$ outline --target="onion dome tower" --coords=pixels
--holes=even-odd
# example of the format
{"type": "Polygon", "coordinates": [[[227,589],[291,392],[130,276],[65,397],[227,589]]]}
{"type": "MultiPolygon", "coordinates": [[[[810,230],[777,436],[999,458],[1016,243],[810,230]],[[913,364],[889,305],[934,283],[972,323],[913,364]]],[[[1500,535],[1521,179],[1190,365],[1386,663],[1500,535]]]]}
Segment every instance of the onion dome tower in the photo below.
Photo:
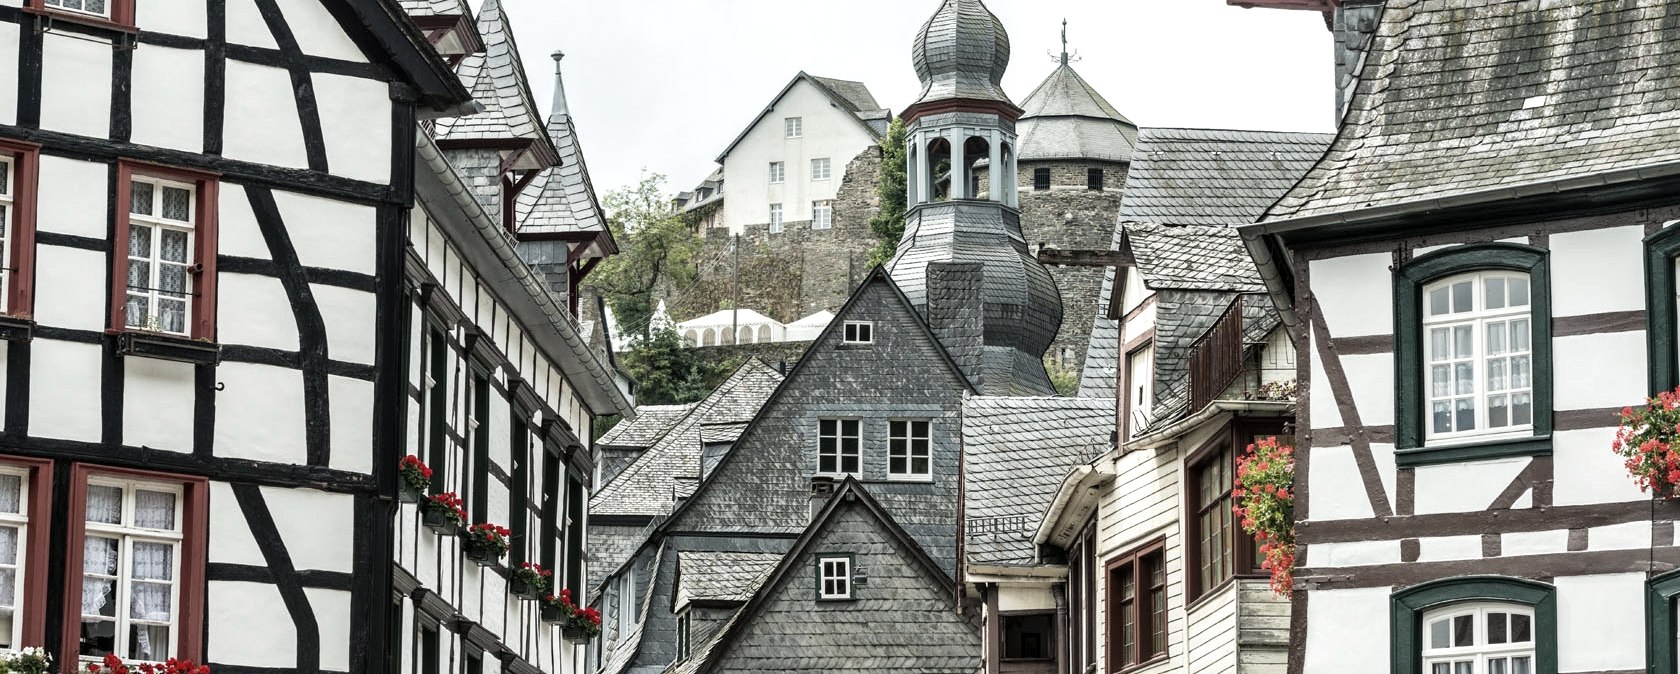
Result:
{"type": "Polygon", "coordinates": [[[1054,339],[1062,319],[1061,298],[1050,274],[1030,252],[1021,230],[1017,188],[1018,144],[1015,125],[1022,113],[1000,86],[1010,58],[1010,42],[1003,24],[980,0],[945,0],[914,41],[913,60],[923,88],[919,99],[903,113],[908,128],[906,232],[887,270],[924,317],[929,315],[930,296],[940,301],[955,294],[948,288],[930,288],[930,263],[975,263],[984,277],[976,280],[978,300],[983,306],[982,337],[972,358],[964,357],[969,345],[951,343],[955,338],[943,335],[946,345],[984,394],[992,395],[1036,395],[1055,394],[1041,360],[1054,339]]]}

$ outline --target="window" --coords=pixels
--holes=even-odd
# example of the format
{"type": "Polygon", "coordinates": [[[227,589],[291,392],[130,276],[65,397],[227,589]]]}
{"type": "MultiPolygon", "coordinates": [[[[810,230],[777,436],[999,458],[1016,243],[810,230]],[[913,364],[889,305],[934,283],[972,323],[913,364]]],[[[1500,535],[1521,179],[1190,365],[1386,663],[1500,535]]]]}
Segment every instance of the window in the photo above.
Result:
{"type": "Polygon", "coordinates": [[[769,209],[770,214],[769,233],[774,234],[782,233],[783,229],[783,209],[782,204],[770,204],[769,209]]]}
{"type": "Polygon", "coordinates": [[[66,576],[65,602],[80,609],[79,627],[66,633],[67,651],[76,653],[84,661],[95,661],[112,652],[128,660],[158,662],[173,658],[199,659],[200,631],[191,627],[202,623],[206,483],[141,472],[77,466],[73,482],[68,568],[82,570],[66,576]]]}
{"type": "Polygon", "coordinates": [[[1133,666],[1167,656],[1166,640],[1167,636],[1166,572],[1164,558],[1165,541],[1159,540],[1111,560],[1107,565],[1108,619],[1107,659],[1111,673],[1133,666]]]}
{"type": "Polygon", "coordinates": [[[0,462],[0,649],[18,649],[25,643],[39,644],[43,636],[44,623],[40,616],[45,612],[45,584],[48,563],[46,546],[50,514],[49,497],[51,464],[47,462],[10,461],[0,462]]]}
{"type": "Polygon", "coordinates": [[[117,266],[113,278],[112,325],[124,329],[214,341],[216,229],[214,216],[216,184],[215,177],[197,173],[119,162],[118,202],[126,205],[118,218],[117,249],[127,253],[114,258],[117,266]]]}
{"type": "Polygon", "coordinates": [[[420,635],[419,674],[439,674],[440,669],[439,656],[439,627],[436,623],[426,622],[420,622],[419,627],[420,635]]]}
{"type": "Polygon", "coordinates": [[[1039,168],[1034,170],[1034,190],[1039,191],[1045,191],[1050,189],[1051,185],[1051,173],[1049,168],[1039,168]]]}
{"type": "Polygon", "coordinates": [[[1671,571],[1648,581],[1646,604],[1647,647],[1649,655],[1650,674],[1680,674],[1680,619],[1680,576],[1680,572],[1671,571]]]}
{"type": "Polygon", "coordinates": [[[873,323],[864,321],[848,321],[843,324],[843,344],[873,344],[873,323]]]}
{"type": "MultiPolygon", "coordinates": [[[[561,538],[564,534],[560,520],[562,508],[561,458],[557,451],[543,451],[542,456],[542,474],[540,512],[540,543],[538,551],[538,562],[545,568],[561,573],[558,563],[558,552],[557,547],[561,538]]],[[[563,575],[550,584],[565,587],[563,575]]]]}
{"type": "Polygon", "coordinates": [[[626,570],[619,582],[618,629],[620,634],[626,634],[634,623],[637,609],[636,581],[634,567],[626,570]]]}
{"type": "Polygon", "coordinates": [[[768,171],[769,184],[782,184],[785,180],[785,162],[770,162],[768,171]]]}
{"type": "Polygon", "coordinates": [[[833,211],[832,201],[826,200],[813,202],[813,216],[811,228],[814,230],[823,230],[832,228],[833,211]]]}
{"type": "Polygon", "coordinates": [[[691,650],[691,626],[690,613],[686,610],[678,616],[677,639],[677,658],[679,662],[685,661],[689,658],[691,650]]]}
{"type": "Polygon", "coordinates": [[[573,591],[574,596],[582,597],[584,591],[585,511],[588,495],[582,480],[568,477],[566,495],[567,501],[565,521],[566,522],[565,587],[573,591]]]}
{"type": "Polygon", "coordinates": [[[1088,190],[1093,191],[1104,191],[1104,170],[1099,168],[1093,168],[1087,170],[1088,176],[1088,190]]]}
{"type": "Polygon", "coordinates": [[[24,4],[35,11],[51,12],[55,15],[75,19],[81,19],[92,23],[113,24],[121,26],[134,26],[134,0],[30,0],[24,4]]]}
{"type": "Polygon", "coordinates": [[[1418,257],[1402,267],[1396,275],[1396,418],[1397,464],[1416,465],[1550,452],[1551,410],[1549,274],[1544,250],[1516,244],[1489,244],[1455,247],[1418,257]]]}
{"type": "Polygon", "coordinates": [[[388,642],[386,646],[385,659],[386,673],[391,674],[401,674],[401,664],[408,645],[405,639],[405,634],[402,629],[404,613],[404,596],[400,593],[394,591],[387,609],[387,635],[388,642]]]}
{"type": "Polygon", "coordinates": [[[1261,437],[1282,435],[1282,427],[1275,425],[1233,425],[1218,434],[1186,459],[1186,499],[1192,515],[1187,532],[1187,601],[1193,602],[1236,575],[1260,573],[1255,541],[1233,519],[1232,511],[1235,458],[1240,448],[1245,448],[1261,437]]]}
{"type": "Polygon", "coordinates": [[[483,674],[483,652],[475,648],[468,648],[464,650],[465,657],[463,659],[462,674],[483,674]]]}
{"type": "Polygon", "coordinates": [[[816,158],[811,161],[811,181],[829,180],[831,177],[831,162],[829,158],[816,158]]]}
{"type": "Polygon", "coordinates": [[[1151,342],[1129,353],[1126,360],[1126,377],[1127,439],[1135,437],[1139,431],[1147,427],[1152,413],[1153,363],[1153,346],[1151,342]]]}
{"type": "Polygon", "coordinates": [[[834,557],[819,557],[817,562],[818,572],[818,600],[839,600],[852,599],[852,559],[848,556],[838,556],[834,557]]]}
{"type": "Polygon", "coordinates": [[[896,420],[889,422],[889,474],[893,477],[918,478],[927,478],[931,476],[930,463],[930,421],[904,421],[896,420]]]}
{"type": "Polygon", "coordinates": [[[1676,319],[1680,312],[1680,283],[1676,282],[1680,272],[1680,227],[1675,226],[1676,222],[1670,222],[1662,229],[1648,236],[1645,241],[1645,265],[1649,378],[1649,388],[1652,395],[1662,391],[1670,391],[1680,385],[1680,330],[1676,319]]]}
{"type": "Polygon", "coordinates": [[[1002,627],[1004,643],[1001,660],[1049,660],[1054,658],[1054,613],[1034,613],[1032,614],[1003,614],[1002,619],[1002,627]]]}
{"type": "Polygon", "coordinates": [[[430,333],[428,350],[429,368],[425,378],[429,406],[427,439],[429,450],[426,464],[433,469],[431,488],[433,492],[449,491],[446,480],[449,452],[446,446],[447,437],[446,433],[449,389],[446,385],[449,379],[447,370],[449,355],[449,348],[445,335],[441,330],[434,328],[430,333]]]}
{"type": "Polygon", "coordinates": [[[468,419],[468,427],[471,438],[472,458],[462,478],[462,486],[471,494],[464,494],[470,504],[471,513],[482,514],[488,513],[490,474],[490,438],[487,426],[490,414],[490,400],[491,390],[488,375],[475,369],[473,373],[472,412],[468,419]]]}
{"type": "MultiPolygon", "coordinates": [[[[527,422],[532,416],[521,411],[517,405],[512,410],[510,447],[509,516],[508,527],[511,533],[509,538],[508,565],[514,567],[527,560],[525,551],[528,546],[527,525],[530,516],[529,499],[531,433],[527,422]]],[[[471,513],[477,522],[487,521],[488,512],[471,513]]]]}
{"type": "Polygon", "coordinates": [[[789,139],[802,138],[803,132],[802,117],[789,117],[784,119],[784,123],[785,137],[789,139]]]}
{"type": "Polygon", "coordinates": [[[27,318],[32,313],[35,217],[38,162],[38,146],[0,139],[0,313],[27,318]]]}
{"type": "Polygon", "coordinates": [[[818,472],[826,474],[843,474],[861,475],[860,460],[860,421],[855,419],[821,419],[819,423],[819,441],[818,472]]]}
{"type": "Polygon", "coordinates": [[[1475,576],[1444,579],[1414,586],[1394,594],[1391,602],[1393,645],[1393,674],[1556,674],[1558,668],[1556,646],[1556,596],[1552,585],[1522,579],[1488,576],[1475,576]]]}

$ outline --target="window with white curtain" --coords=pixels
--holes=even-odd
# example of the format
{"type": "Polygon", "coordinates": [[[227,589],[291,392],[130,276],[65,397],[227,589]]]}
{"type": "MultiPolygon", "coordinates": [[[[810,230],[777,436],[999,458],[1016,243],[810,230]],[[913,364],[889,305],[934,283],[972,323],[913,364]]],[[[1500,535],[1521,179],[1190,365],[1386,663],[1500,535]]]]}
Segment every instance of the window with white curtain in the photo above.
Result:
{"type": "Polygon", "coordinates": [[[179,628],[179,583],[182,540],[182,495],[180,486],[102,478],[91,479],[86,490],[79,656],[91,662],[111,652],[131,661],[162,662],[173,656],[179,628]]]}
{"type": "Polygon", "coordinates": [[[1458,275],[1424,287],[1424,346],[1429,396],[1428,439],[1449,439],[1531,429],[1534,422],[1531,299],[1528,274],[1500,271],[1458,275]]]}
{"type": "Polygon", "coordinates": [[[110,10],[106,0],[43,0],[46,6],[99,17],[110,17],[110,10]]]}
{"type": "Polygon", "coordinates": [[[28,482],[26,470],[0,467],[0,649],[15,649],[20,646],[23,617],[19,613],[23,595],[25,568],[25,553],[28,533],[28,482]]]}
{"type": "Polygon", "coordinates": [[[194,253],[195,185],[138,177],[131,182],[125,327],[154,332],[184,335],[191,333],[190,317],[193,292],[191,281],[194,253]]]}
{"type": "Polygon", "coordinates": [[[1534,674],[1536,654],[1533,611],[1528,607],[1510,604],[1477,603],[1456,605],[1427,613],[1423,619],[1422,661],[1424,674],[1534,674]]]}

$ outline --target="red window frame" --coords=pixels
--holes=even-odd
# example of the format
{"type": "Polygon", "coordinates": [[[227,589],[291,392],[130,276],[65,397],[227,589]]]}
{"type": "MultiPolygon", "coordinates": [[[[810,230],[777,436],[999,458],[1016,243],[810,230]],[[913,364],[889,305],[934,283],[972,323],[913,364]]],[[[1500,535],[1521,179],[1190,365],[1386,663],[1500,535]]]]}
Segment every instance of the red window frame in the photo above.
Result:
{"type": "Polygon", "coordinates": [[[1112,558],[1105,564],[1106,624],[1107,671],[1111,673],[1127,671],[1169,659],[1170,637],[1167,633],[1171,608],[1168,601],[1167,588],[1170,582],[1165,553],[1166,541],[1162,537],[1112,558]],[[1128,654],[1122,641],[1121,620],[1126,617],[1119,609],[1124,603],[1131,615],[1136,643],[1135,654],[1128,654]],[[1129,602],[1122,599],[1116,579],[1125,576],[1132,578],[1133,597],[1129,602]],[[1161,580],[1159,584],[1152,583],[1144,567],[1150,559],[1159,565],[1161,580]],[[1155,592],[1161,593],[1163,608],[1159,617],[1147,603],[1155,592]],[[1158,629],[1162,637],[1162,647],[1158,652],[1154,649],[1153,638],[1158,629]]]}
{"type": "Polygon", "coordinates": [[[60,653],[60,661],[74,662],[79,652],[83,577],[80,571],[83,567],[87,490],[90,476],[108,476],[180,485],[183,489],[179,632],[175,653],[175,658],[202,661],[203,633],[206,591],[208,501],[209,483],[205,478],[77,463],[72,465],[71,471],[65,568],[64,603],[64,633],[60,653]]]}
{"type": "Polygon", "coordinates": [[[216,252],[218,248],[218,221],[217,214],[219,174],[121,159],[117,161],[118,171],[116,194],[117,228],[112,251],[111,300],[108,331],[113,333],[130,332],[144,332],[126,326],[127,267],[130,231],[129,205],[131,197],[131,182],[137,176],[191,183],[196,186],[192,286],[193,299],[189,318],[191,340],[215,342],[217,291],[216,252]]]}
{"type": "Polygon", "coordinates": [[[0,464],[27,470],[29,539],[26,548],[20,552],[21,564],[25,571],[25,582],[15,608],[14,619],[23,621],[20,646],[45,646],[45,622],[44,618],[47,589],[47,567],[50,557],[49,543],[52,520],[51,498],[53,465],[50,461],[11,456],[0,456],[0,464]]]}
{"type": "Polygon", "coordinates": [[[74,22],[116,29],[128,32],[136,32],[136,0],[107,0],[111,10],[109,18],[57,8],[46,4],[45,0],[25,0],[24,11],[31,13],[74,22]]]}
{"type": "Polygon", "coordinates": [[[11,185],[13,196],[12,212],[10,216],[11,239],[4,263],[12,275],[7,285],[6,297],[0,299],[0,314],[26,319],[32,316],[34,292],[35,242],[37,212],[40,146],[33,143],[0,138],[0,155],[12,158],[14,167],[11,185]]]}

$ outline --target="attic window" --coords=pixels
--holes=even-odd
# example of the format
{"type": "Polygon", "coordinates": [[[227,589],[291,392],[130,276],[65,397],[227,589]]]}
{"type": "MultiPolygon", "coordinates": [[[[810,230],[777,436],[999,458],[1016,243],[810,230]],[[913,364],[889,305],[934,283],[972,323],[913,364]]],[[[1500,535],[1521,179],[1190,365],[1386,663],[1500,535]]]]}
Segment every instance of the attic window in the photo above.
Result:
{"type": "Polygon", "coordinates": [[[1092,168],[1088,170],[1088,190],[1093,191],[1103,191],[1104,187],[1104,170],[1100,168],[1092,168]]]}
{"type": "Polygon", "coordinates": [[[849,321],[844,324],[843,344],[852,345],[873,344],[873,323],[865,321],[849,321]]]}
{"type": "Polygon", "coordinates": [[[1046,168],[1034,169],[1034,191],[1046,191],[1050,189],[1051,185],[1051,178],[1050,169],[1046,168]]]}
{"type": "Polygon", "coordinates": [[[848,556],[818,557],[818,600],[845,600],[853,598],[851,573],[852,559],[848,556]]]}
{"type": "Polygon", "coordinates": [[[794,139],[801,138],[803,134],[803,130],[802,117],[789,117],[784,119],[785,137],[789,139],[794,139]]]}

